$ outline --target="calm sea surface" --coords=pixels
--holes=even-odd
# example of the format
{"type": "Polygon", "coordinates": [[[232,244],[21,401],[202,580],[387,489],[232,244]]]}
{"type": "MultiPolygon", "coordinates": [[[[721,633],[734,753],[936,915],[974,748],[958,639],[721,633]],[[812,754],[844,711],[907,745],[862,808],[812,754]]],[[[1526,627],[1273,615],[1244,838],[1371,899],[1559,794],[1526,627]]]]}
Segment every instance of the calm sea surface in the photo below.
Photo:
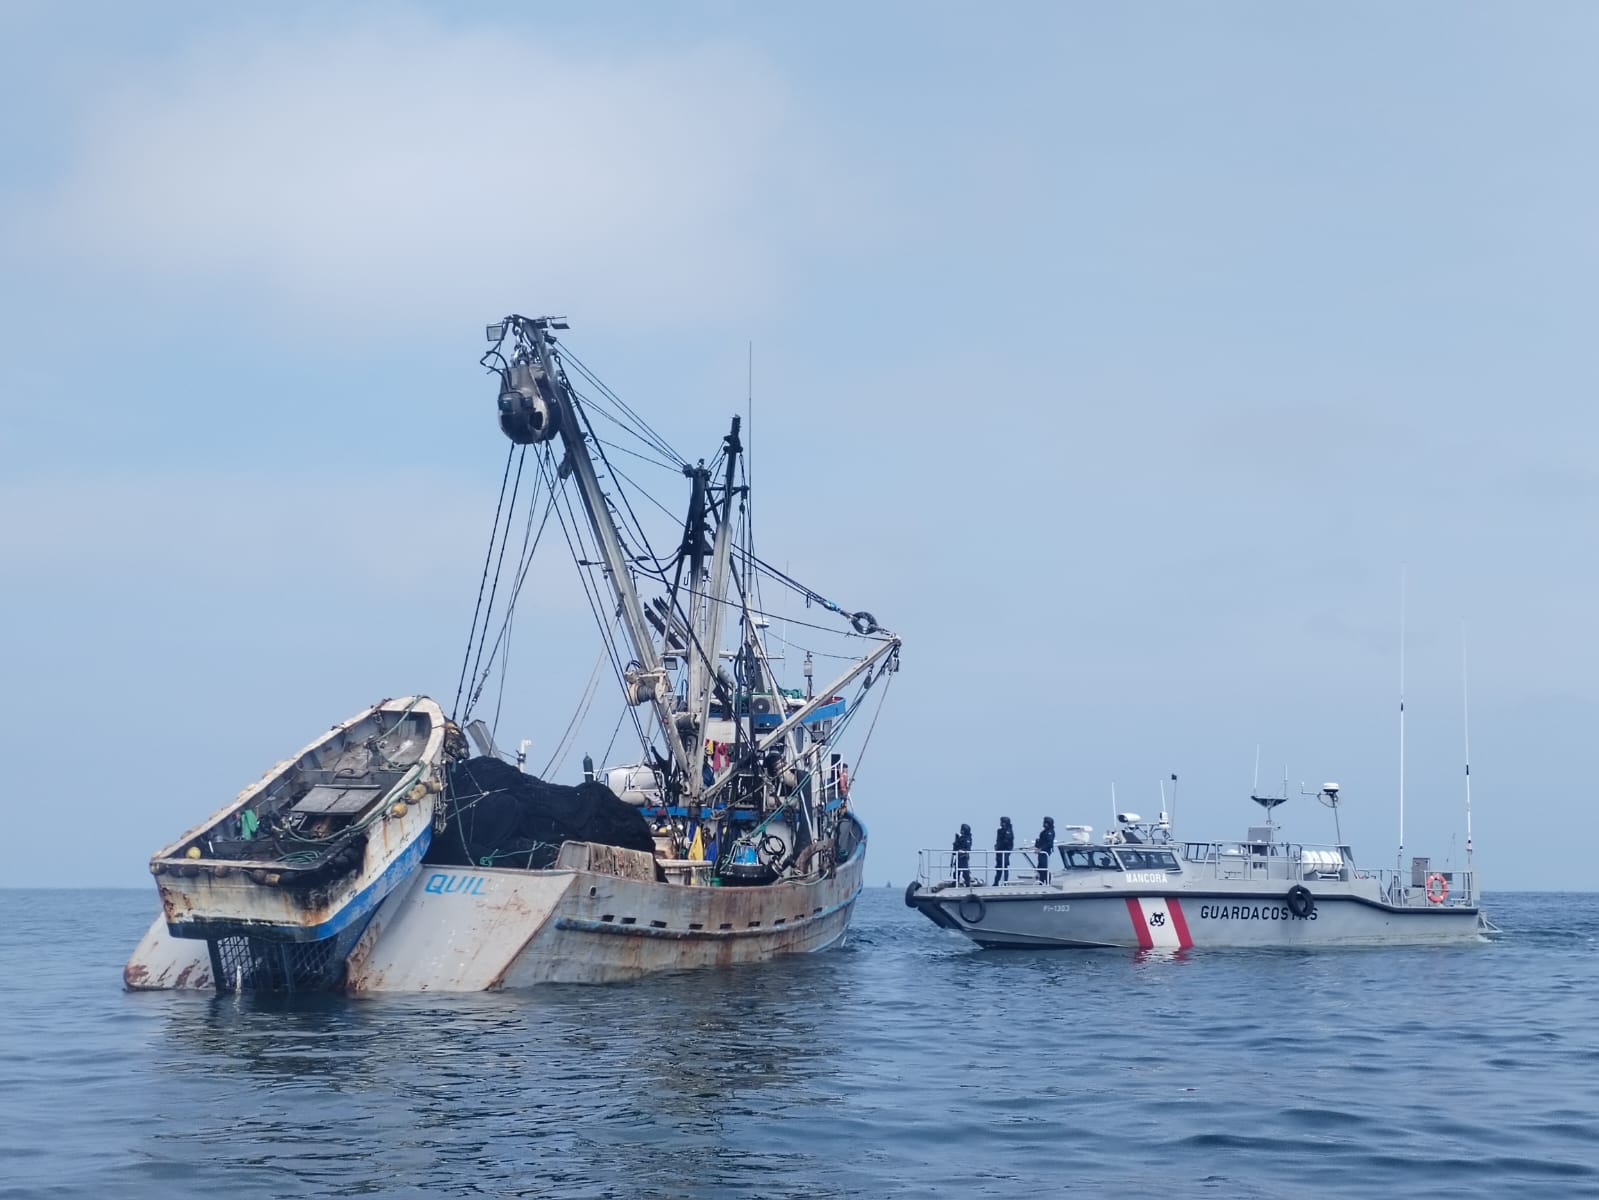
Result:
{"type": "Polygon", "coordinates": [[[1599,1197],[1599,896],[1504,894],[1487,902],[1506,939],[1467,948],[1306,953],[1211,951],[1173,960],[1119,952],[979,952],[904,909],[898,888],[864,894],[848,948],[808,958],[627,986],[464,997],[221,999],[206,995],[124,994],[119,969],[154,912],[154,891],[0,891],[0,1196],[294,1197],[359,1195],[728,1196],[1057,1195],[1269,1197],[1599,1197]]]}

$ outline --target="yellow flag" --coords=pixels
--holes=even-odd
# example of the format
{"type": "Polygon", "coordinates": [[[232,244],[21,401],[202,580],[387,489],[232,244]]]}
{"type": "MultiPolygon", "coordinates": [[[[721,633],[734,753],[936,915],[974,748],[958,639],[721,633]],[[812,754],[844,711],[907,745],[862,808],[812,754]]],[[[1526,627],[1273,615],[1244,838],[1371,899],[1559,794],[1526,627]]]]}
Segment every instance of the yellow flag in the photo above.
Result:
{"type": "Polygon", "coordinates": [[[705,852],[702,826],[696,826],[696,831],[688,855],[689,860],[703,860],[705,852]]]}

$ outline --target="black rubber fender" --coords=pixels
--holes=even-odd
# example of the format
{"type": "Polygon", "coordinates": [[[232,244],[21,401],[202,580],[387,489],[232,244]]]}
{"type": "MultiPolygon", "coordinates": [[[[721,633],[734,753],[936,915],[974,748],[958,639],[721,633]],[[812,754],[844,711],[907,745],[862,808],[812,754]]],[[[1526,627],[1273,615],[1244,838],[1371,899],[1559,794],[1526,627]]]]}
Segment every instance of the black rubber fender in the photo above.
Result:
{"type": "Polygon", "coordinates": [[[969,925],[976,925],[981,923],[986,913],[986,906],[982,898],[974,893],[970,893],[961,900],[957,911],[961,920],[969,925]]]}
{"type": "Polygon", "coordinates": [[[1287,893],[1286,904],[1292,914],[1298,918],[1306,918],[1314,912],[1316,907],[1314,898],[1309,889],[1300,884],[1295,884],[1287,893]]]}
{"type": "Polygon", "coordinates": [[[852,613],[850,618],[852,626],[856,633],[864,636],[881,631],[880,627],[871,613],[866,611],[852,613]]]}
{"type": "Polygon", "coordinates": [[[914,897],[919,892],[921,885],[916,881],[912,881],[907,887],[904,896],[904,901],[907,907],[915,907],[914,897]]]}

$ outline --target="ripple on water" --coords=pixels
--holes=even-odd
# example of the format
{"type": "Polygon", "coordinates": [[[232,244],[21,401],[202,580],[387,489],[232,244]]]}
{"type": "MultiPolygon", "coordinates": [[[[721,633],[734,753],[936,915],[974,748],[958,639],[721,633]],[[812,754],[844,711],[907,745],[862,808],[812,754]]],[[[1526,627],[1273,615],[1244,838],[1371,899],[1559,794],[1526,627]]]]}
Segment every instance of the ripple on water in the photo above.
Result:
{"type": "Polygon", "coordinates": [[[1438,951],[1228,952],[1162,957],[1105,952],[983,953],[905,910],[896,891],[865,893],[850,944],[839,952],[743,970],[512,996],[346,998],[125,995],[116,988],[121,963],[152,911],[144,893],[52,893],[47,905],[74,933],[48,936],[38,893],[6,893],[11,919],[0,928],[0,1196],[264,1196],[536,1194],[544,1196],[1007,1196],[1034,1191],[1239,1197],[1367,1197],[1380,1187],[1413,1196],[1599,1196],[1599,1072],[1588,1012],[1599,976],[1599,897],[1494,897],[1495,917],[1514,933],[1496,944],[1438,951]]]}

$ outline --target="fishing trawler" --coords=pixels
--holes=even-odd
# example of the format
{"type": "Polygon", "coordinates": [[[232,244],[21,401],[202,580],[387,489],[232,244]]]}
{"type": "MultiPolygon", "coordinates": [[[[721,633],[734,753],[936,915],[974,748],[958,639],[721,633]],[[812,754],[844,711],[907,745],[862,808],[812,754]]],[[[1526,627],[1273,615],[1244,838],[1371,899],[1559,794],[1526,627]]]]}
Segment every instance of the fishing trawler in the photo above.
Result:
{"type": "MultiPolygon", "coordinates": [[[[906,890],[906,903],[940,926],[955,930],[986,948],[1112,948],[1185,950],[1194,947],[1315,947],[1432,944],[1473,941],[1497,931],[1481,909],[1477,872],[1468,859],[1466,866],[1435,868],[1429,858],[1413,857],[1409,870],[1361,867],[1339,830],[1335,844],[1313,845],[1284,840],[1271,814],[1287,796],[1251,795],[1266,811],[1266,823],[1250,827],[1242,840],[1178,842],[1165,811],[1152,823],[1133,813],[1117,813],[1117,825],[1095,843],[1091,825],[1067,825],[1057,854],[1025,849],[1007,853],[972,851],[962,860],[952,851],[921,850],[918,877],[906,890]]],[[[1339,784],[1328,782],[1316,796],[1336,814],[1341,801],[1339,784]]]]}
{"type": "MultiPolygon", "coordinates": [[[[737,416],[711,464],[684,459],[556,339],[564,320],[511,316],[487,327],[491,347],[481,360],[497,381],[499,428],[512,441],[451,720],[431,701],[413,697],[408,711],[439,715],[437,734],[417,748],[418,774],[390,789],[359,820],[422,822],[429,835],[412,842],[387,891],[331,927],[311,889],[283,885],[296,868],[287,842],[249,846],[249,863],[219,857],[217,831],[232,835],[258,795],[285,796],[273,818],[339,802],[315,790],[349,782],[311,776],[323,765],[304,756],[286,793],[280,770],[155,857],[164,906],[124,972],[129,989],[463,991],[628,980],[656,972],[745,963],[826,949],[843,941],[862,882],[867,831],[855,814],[845,745],[869,742],[875,711],[862,736],[856,717],[881,702],[899,666],[901,642],[866,610],[845,608],[755,556],[748,517],[749,479],[737,416]],[[597,770],[586,757],[582,782],[564,786],[526,773],[495,742],[495,728],[474,712],[492,678],[504,680],[516,605],[552,514],[579,569],[601,636],[601,666],[609,664],[623,717],[638,735],[638,756],[597,770]],[[678,486],[688,479],[687,516],[672,528],[673,550],[657,554],[632,503],[641,490],[609,460],[607,447],[664,465],[678,486]],[[230,879],[237,864],[277,902],[273,924],[225,923],[193,918],[172,896],[230,879]],[[501,578],[524,471],[532,467],[522,546],[509,577],[501,578]],[[783,686],[776,666],[803,652],[803,686],[783,686]],[[598,437],[590,411],[633,440],[633,449],[598,437]],[[802,616],[763,602],[763,588],[803,605],[802,616]],[[837,676],[816,687],[816,657],[842,663],[837,676]],[[775,622],[784,622],[783,655],[769,645],[775,622]],[[587,396],[571,383],[569,364],[593,389],[587,396]]],[[[595,693],[591,683],[569,729],[577,728],[595,693]]],[[[402,762],[380,744],[379,767],[402,762]]]]}

